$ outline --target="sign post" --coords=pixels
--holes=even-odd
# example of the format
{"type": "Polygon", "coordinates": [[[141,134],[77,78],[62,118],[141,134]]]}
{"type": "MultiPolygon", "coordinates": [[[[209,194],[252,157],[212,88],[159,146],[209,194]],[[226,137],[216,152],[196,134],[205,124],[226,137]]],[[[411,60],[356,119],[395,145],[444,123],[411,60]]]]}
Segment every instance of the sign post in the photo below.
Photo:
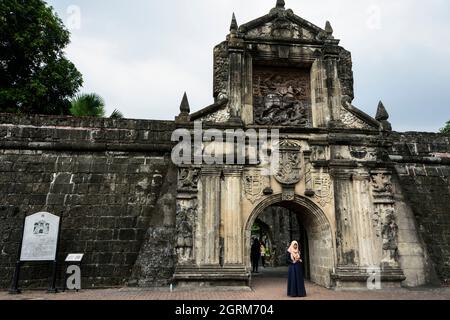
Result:
{"type": "MultiPolygon", "coordinates": [[[[13,295],[21,294],[21,290],[18,287],[20,275],[20,271],[21,265],[22,263],[20,259],[23,241],[23,237],[22,237],[19,245],[17,259],[15,267],[15,269],[12,282],[11,287],[9,291],[9,294],[15,294],[13,295]]],[[[23,223],[23,227],[22,230],[26,229],[25,228],[26,218],[25,216],[23,223]]]]}
{"type": "Polygon", "coordinates": [[[54,215],[46,212],[41,212],[29,216],[25,218],[23,230],[23,235],[21,243],[19,247],[18,261],[17,261],[12,283],[9,293],[12,294],[20,294],[21,292],[18,285],[20,277],[20,269],[23,264],[27,262],[52,262],[53,268],[48,290],[49,293],[56,293],[57,257],[60,229],[60,217],[54,215]]]}

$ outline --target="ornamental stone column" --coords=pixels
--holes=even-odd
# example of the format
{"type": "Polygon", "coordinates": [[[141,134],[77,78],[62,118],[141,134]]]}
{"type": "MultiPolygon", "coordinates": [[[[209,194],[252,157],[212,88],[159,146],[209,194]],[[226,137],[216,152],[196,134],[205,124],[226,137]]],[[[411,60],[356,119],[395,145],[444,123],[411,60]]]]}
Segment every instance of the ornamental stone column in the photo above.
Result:
{"type": "Polygon", "coordinates": [[[371,198],[371,178],[369,172],[365,171],[354,173],[352,177],[354,193],[355,193],[354,210],[356,214],[357,222],[355,229],[359,236],[359,248],[360,266],[370,268],[379,266],[381,248],[379,239],[373,226],[375,222],[372,215],[373,209],[371,198]]]}
{"type": "Polygon", "coordinates": [[[352,174],[352,170],[341,168],[332,168],[331,173],[334,180],[335,210],[337,228],[336,241],[337,241],[336,248],[337,248],[338,266],[349,267],[355,267],[359,265],[359,253],[357,249],[358,243],[358,235],[355,231],[355,225],[356,223],[353,211],[353,199],[352,174]]]}
{"type": "Polygon", "coordinates": [[[225,168],[223,172],[224,176],[224,181],[222,182],[221,205],[223,231],[224,249],[224,258],[223,256],[224,265],[243,265],[243,247],[242,234],[243,224],[241,210],[241,182],[243,170],[243,167],[239,166],[231,166],[225,168]]]}
{"type": "Polygon", "coordinates": [[[220,233],[219,235],[221,210],[220,202],[221,198],[220,192],[221,184],[221,169],[217,167],[202,167],[201,188],[201,208],[199,208],[199,220],[197,224],[199,232],[196,237],[197,241],[198,260],[197,261],[199,265],[219,265],[220,259],[220,233]]]}

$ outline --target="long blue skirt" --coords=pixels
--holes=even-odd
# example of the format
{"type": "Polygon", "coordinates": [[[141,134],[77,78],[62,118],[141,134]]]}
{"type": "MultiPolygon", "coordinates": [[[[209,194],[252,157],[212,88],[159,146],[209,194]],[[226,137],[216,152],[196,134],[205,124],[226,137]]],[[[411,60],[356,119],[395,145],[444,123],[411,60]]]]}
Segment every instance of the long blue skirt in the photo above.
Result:
{"type": "Polygon", "coordinates": [[[293,297],[306,297],[306,291],[304,282],[304,278],[303,274],[302,265],[299,263],[294,264],[290,263],[289,265],[288,278],[288,296],[293,297]]]}

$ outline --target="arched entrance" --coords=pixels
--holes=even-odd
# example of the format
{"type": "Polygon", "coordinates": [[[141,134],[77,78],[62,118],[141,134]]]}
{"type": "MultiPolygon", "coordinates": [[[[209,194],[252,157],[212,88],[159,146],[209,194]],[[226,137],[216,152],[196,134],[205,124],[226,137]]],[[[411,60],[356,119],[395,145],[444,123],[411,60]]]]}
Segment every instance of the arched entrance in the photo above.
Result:
{"type": "MultiPolygon", "coordinates": [[[[250,216],[245,227],[245,232],[246,252],[250,252],[251,242],[251,230],[260,215],[262,215],[267,208],[275,206],[286,208],[289,211],[295,213],[299,220],[299,224],[304,228],[305,234],[299,235],[299,239],[293,239],[301,242],[304,247],[302,251],[307,260],[306,276],[313,282],[317,284],[328,288],[331,287],[331,274],[335,265],[334,248],[334,239],[330,223],[324,213],[315,203],[308,199],[300,196],[295,196],[294,200],[290,201],[284,201],[281,194],[270,196],[257,205],[250,216]]],[[[246,264],[250,269],[250,256],[246,257],[246,264]]],[[[281,247],[280,250],[286,250],[281,247]]]]}

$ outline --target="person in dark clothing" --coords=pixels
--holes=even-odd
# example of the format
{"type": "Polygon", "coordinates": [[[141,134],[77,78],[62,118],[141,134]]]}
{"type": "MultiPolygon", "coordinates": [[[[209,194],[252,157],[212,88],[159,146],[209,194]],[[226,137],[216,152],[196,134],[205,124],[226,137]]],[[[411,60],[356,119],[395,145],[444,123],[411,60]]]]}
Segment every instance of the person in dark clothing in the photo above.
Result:
{"type": "Polygon", "coordinates": [[[254,273],[258,273],[259,261],[261,257],[261,253],[260,242],[258,239],[254,239],[254,241],[251,248],[251,256],[252,268],[254,273]]]}
{"type": "Polygon", "coordinates": [[[302,267],[303,262],[301,258],[299,245],[297,241],[293,241],[287,253],[287,261],[289,265],[288,278],[288,296],[293,297],[306,297],[306,291],[304,281],[304,277],[302,267]]]}

